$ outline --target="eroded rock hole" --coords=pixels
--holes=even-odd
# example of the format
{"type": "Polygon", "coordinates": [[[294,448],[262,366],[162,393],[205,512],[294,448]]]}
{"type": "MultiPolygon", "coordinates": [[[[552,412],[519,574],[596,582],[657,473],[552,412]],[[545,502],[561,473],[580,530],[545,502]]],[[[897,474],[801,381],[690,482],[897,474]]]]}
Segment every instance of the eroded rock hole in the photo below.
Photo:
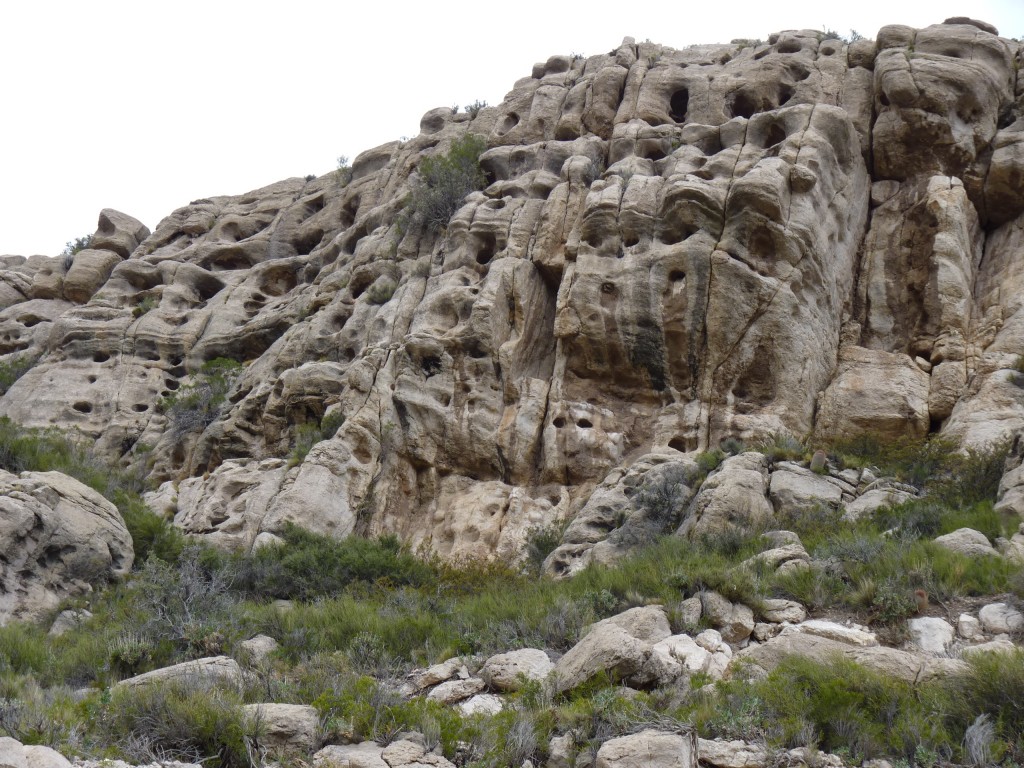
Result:
{"type": "Polygon", "coordinates": [[[884,92],[880,94],[879,99],[880,104],[884,107],[890,106],[890,100],[884,92]]]}
{"type": "Polygon", "coordinates": [[[182,377],[186,375],[186,370],[184,366],[179,365],[171,368],[168,372],[171,376],[178,378],[182,377]]]}
{"type": "Polygon", "coordinates": [[[639,237],[633,234],[625,235],[623,242],[626,247],[631,247],[636,246],[639,242],[639,237]]]}
{"type": "Polygon", "coordinates": [[[133,411],[141,413],[146,411],[149,409],[149,405],[142,403],[137,404],[133,405],[133,411]]]}
{"type": "Polygon", "coordinates": [[[442,368],[441,359],[435,356],[429,356],[422,359],[421,363],[421,367],[424,373],[428,378],[440,372],[442,368]]]}
{"type": "Polygon", "coordinates": [[[96,382],[97,381],[97,377],[93,375],[91,375],[87,377],[87,381],[91,384],[96,382]]]}
{"type": "Polygon", "coordinates": [[[511,112],[504,116],[498,125],[497,130],[499,135],[503,135],[517,126],[520,121],[519,115],[514,112],[511,112]]]}
{"type": "Polygon", "coordinates": [[[313,229],[299,237],[294,243],[297,255],[308,255],[322,242],[324,231],[317,229],[313,229]]]}
{"type": "Polygon", "coordinates": [[[110,355],[105,352],[96,352],[93,356],[93,361],[97,363],[102,363],[107,361],[110,359],[110,355]]]}
{"type": "Polygon", "coordinates": [[[743,90],[739,90],[732,95],[727,106],[727,111],[731,117],[743,117],[748,119],[760,110],[760,105],[757,98],[753,95],[743,90]]]}
{"type": "Polygon", "coordinates": [[[669,440],[668,446],[673,449],[682,452],[686,452],[686,447],[684,438],[677,436],[669,440]]]}
{"type": "Polygon", "coordinates": [[[779,88],[778,102],[780,106],[787,104],[791,100],[796,90],[791,86],[783,84],[779,88]]]}
{"type": "Polygon", "coordinates": [[[584,418],[585,419],[579,419],[576,423],[576,427],[583,429],[589,429],[593,427],[593,423],[589,420],[584,418]]]}
{"type": "Polygon", "coordinates": [[[170,390],[173,391],[177,390],[180,386],[179,382],[173,379],[165,379],[165,387],[170,390]]]}
{"type": "Polygon", "coordinates": [[[779,124],[775,123],[769,127],[767,134],[766,145],[770,147],[783,142],[788,137],[785,131],[779,124]]]}
{"type": "Polygon", "coordinates": [[[558,417],[553,420],[552,424],[556,428],[563,428],[566,422],[563,417],[558,417]]]}
{"type": "Polygon", "coordinates": [[[688,89],[683,88],[674,92],[670,98],[670,117],[676,122],[684,122],[687,116],[689,96],[688,89]]]}
{"type": "Polygon", "coordinates": [[[686,274],[681,270],[672,270],[669,275],[669,280],[673,282],[677,282],[685,280],[686,274]]]}
{"type": "Polygon", "coordinates": [[[480,243],[476,257],[477,263],[482,265],[488,263],[493,258],[496,247],[496,243],[494,235],[490,233],[486,233],[477,237],[480,243]]]}
{"type": "Polygon", "coordinates": [[[73,409],[80,413],[87,414],[92,412],[93,408],[92,404],[84,401],[80,401],[73,404],[73,409]]]}

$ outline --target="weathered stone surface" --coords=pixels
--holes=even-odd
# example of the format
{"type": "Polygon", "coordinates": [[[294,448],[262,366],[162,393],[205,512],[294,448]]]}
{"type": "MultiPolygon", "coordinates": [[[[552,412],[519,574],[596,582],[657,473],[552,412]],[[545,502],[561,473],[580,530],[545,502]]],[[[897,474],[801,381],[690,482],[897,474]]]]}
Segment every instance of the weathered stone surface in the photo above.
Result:
{"type": "Polygon", "coordinates": [[[178,683],[209,685],[221,685],[238,689],[242,682],[242,673],[238,663],[229,657],[218,656],[194,660],[154,670],[121,681],[116,685],[126,687],[139,687],[153,684],[178,683]]]}
{"type": "Polygon", "coordinates": [[[878,646],[878,640],[874,634],[863,629],[854,627],[846,626],[830,621],[815,619],[803,622],[793,629],[797,631],[822,637],[862,647],[878,646]]]}
{"type": "Polygon", "coordinates": [[[259,744],[272,749],[282,749],[304,754],[312,754],[320,745],[320,715],[314,707],[305,705],[273,703],[243,705],[243,715],[248,722],[258,724],[259,744]]]}
{"type": "Polygon", "coordinates": [[[731,529],[743,530],[766,522],[772,518],[773,510],[767,498],[769,479],[767,460],[764,455],[754,452],[749,452],[727,458],[704,482],[690,507],[678,533],[690,537],[718,533],[731,529]]]}
{"type": "MultiPolygon", "coordinates": [[[[389,533],[444,558],[517,558],[534,530],[569,524],[547,572],[571,575],[590,562],[607,563],[665,529],[696,536],[770,520],[769,484],[757,460],[732,456],[698,493],[695,455],[737,437],[749,445],[774,435],[921,437],[935,430],[975,448],[1024,430],[1024,391],[1015,368],[1024,346],[1024,195],[1015,72],[1021,45],[963,19],[918,30],[895,25],[849,45],[811,30],[789,30],[758,46],[700,45],[680,50],[634,41],[586,60],[556,55],[517,82],[502,103],[469,115],[430,109],[416,137],[363,151],[347,172],[284,180],[246,194],[196,200],[164,218],[151,234],[130,216],[104,210],[91,246],[74,258],[0,258],[0,363],[35,362],[0,398],[0,413],[26,426],[77,428],[106,456],[162,482],[179,483],[150,498],[187,530],[225,547],[248,549],[293,522],[332,536],[389,533]],[[401,215],[423,161],[469,133],[483,137],[487,186],[465,198],[446,227],[433,231],[401,215]],[[221,356],[243,363],[222,400],[184,425],[160,403],[204,382],[203,364],[221,356]]],[[[781,499],[793,478],[779,474],[775,498],[781,499]]]]}
{"type": "Polygon", "coordinates": [[[484,715],[494,715],[500,713],[504,708],[504,704],[500,696],[492,694],[479,694],[459,703],[457,706],[460,712],[466,716],[471,716],[479,714],[484,715]]]}
{"type": "Polygon", "coordinates": [[[335,744],[327,746],[317,752],[313,757],[313,765],[317,768],[392,768],[381,757],[383,748],[375,742],[369,741],[356,744],[340,745],[335,744]]]}
{"type": "Polygon", "coordinates": [[[72,764],[68,759],[52,748],[42,745],[23,745],[23,751],[27,764],[28,768],[71,768],[72,764]]]}
{"type": "Polygon", "coordinates": [[[602,744],[597,753],[595,764],[595,768],[693,768],[697,765],[698,753],[695,735],[683,735],[648,729],[635,734],[611,739],[602,744]]]}
{"type": "Polygon", "coordinates": [[[962,614],[958,617],[957,628],[957,632],[960,637],[966,640],[977,640],[982,638],[983,632],[981,624],[979,619],[968,614],[962,614]]]}
{"type": "Polygon", "coordinates": [[[961,528],[951,533],[936,537],[935,543],[951,551],[968,556],[996,556],[998,553],[984,534],[969,528],[961,528]]]}
{"type": "Polygon", "coordinates": [[[777,623],[787,622],[795,624],[805,621],[808,612],[800,603],[784,599],[768,598],[761,601],[759,613],[767,622],[777,623]]]}
{"type": "Polygon", "coordinates": [[[273,638],[266,635],[257,635],[249,639],[239,643],[239,647],[246,656],[246,660],[250,663],[257,665],[263,664],[268,660],[272,653],[278,649],[279,643],[273,638]]]}
{"type": "Polygon", "coordinates": [[[883,487],[866,491],[855,499],[843,505],[844,517],[850,520],[857,520],[861,518],[869,518],[881,508],[895,506],[907,502],[914,498],[914,494],[906,490],[890,487],[883,487]]]}
{"type": "Polygon", "coordinates": [[[469,698],[485,690],[488,685],[482,678],[472,677],[474,678],[449,680],[441,683],[429,691],[427,698],[445,704],[452,704],[469,698]]]}
{"type": "Polygon", "coordinates": [[[822,636],[799,631],[785,631],[779,635],[758,645],[753,645],[739,652],[738,657],[769,671],[779,664],[785,657],[796,654],[821,662],[827,662],[839,656],[884,674],[915,683],[964,671],[967,666],[958,660],[938,658],[880,646],[859,646],[822,636]]]}
{"type": "Polygon", "coordinates": [[[1003,634],[1018,631],[1024,628],[1024,615],[1016,608],[1001,602],[984,605],[979,611],[978,618],[985,632],[992,634],[1003,634]]]}
{"type": "Polygon", "coordinates": [[[738,603],[732,603],[713,590],[700,593],[702,608],[702,615],[719,631],[726,642],[735,644],[743,641],[752,633],[754,626],[754,616],[751,607],[738,603]]]}
{"type": "Polygon", "coordinates": [[[12,619],[37,619],[57,607],[61,599],[90,592],[92,584],[124,576],[130,571],[134,558],[131,538],[116,507],[95,491],[76,480],[58,472],[25,472],[18,476],[0,470],[0,541],[5,542],[0,557],[0,625],[12,619]]]}
{"type": "Polygon", "coordinates": [[[22,744],[15,739],[10,737],[5,736],[0,738],[0,767],[5,768],[28,768],[28,763],[24,753],[22,744]]]}
{"type": "Polygon", "coordinates": [[[555,667],[543,650],[527,648],[496,655],[487,659],[480,671],[480,675],[489,686],[500,691],[517,691],[526,682],[544,680],[555,667]]]}
{"type": "Polygon", "coordinates": [[[778,469],[771,473],[769,496],[775,512],[797,512],[809,510],[819,506],[837,508],[842,499],[842,491],[840,487],[810,470],[790,465],[784,469],[778,469]]]}
{"type": "Polygon", "coordinates": [[[60,636],[67,632],[75,629],[92,617],[92,613],[86,609],[76,610],[69,609],[60,612],[54,620],[48,633],[52,636],[60,636]]]}
{"type": "Polygon", "coordinates": [[[946,653],[954,641],[956,633],[952,625],[943,619],[936,617],[916,617],[908,620],[908,628],[913,646],[920,651],[934,655],[941,655],[946,653]]]}
{"type": "Polygon", "coordinates": [[[727,741],[717,739],[713,740],[698,738],[698,751],[699,759],[702,764],[714,766],[718,768],[761,768],[766,765],[768,756],[767,751],[764,747],[738,740],[727,741]]]}

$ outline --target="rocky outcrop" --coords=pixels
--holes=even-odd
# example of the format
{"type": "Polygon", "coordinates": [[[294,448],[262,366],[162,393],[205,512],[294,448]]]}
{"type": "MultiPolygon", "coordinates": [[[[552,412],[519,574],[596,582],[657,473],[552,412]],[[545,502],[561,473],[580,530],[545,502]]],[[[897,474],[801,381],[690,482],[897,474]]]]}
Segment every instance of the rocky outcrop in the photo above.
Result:
{"type": "Polygon", "coordinates": [[[124,576],[131,570],[134,558],[131,538],[116,507],[95,491],[78,481],[59,472],[26,472],[16,475],[0,470],[0,541],[5,542],[0,557],[0,625],[12,619],[38,619],[58,606],[61,600],[90,592],[93,585],[124,576]]]}
{"type": "Polygon", "coordinates": [[[679,50],[632,40],[590,59],[554,56],[517,82],[501,104],[464,114],[436,108],[422,117],[419,136],[364,151],[348,169],[316,179],[287,179],[244,195],[199,199],[167,216],[151,233],[129,216],[104,210],[90,248],[69,259],[0,259],[0,363],[34,363],[0,399],[0,413],[28,426],[77,427],[110,459],[147,469],[164,487],[154,502],[188,532],[242,550],[291,521],[334,536],[389,532],[446,558],[515,557],[534,530],[569,524],[546,569],[568,576],[591,562],[610,562],[654,529],[698,535],[738,524],[727,510],[741,500],[743,519],[768,520],[780,506],[853,503],[856,493],[797,470],[771,479],[753,457],[734,456],[703,491],[694,487],[693,454],[735,438],[927,435],[936,431],[974,447],[1024,428],[1024,394],[1016,367],[1024,348],[1024,272],[1017,257],[1024,239],[1024,159],[1017,74],[1021,45],[977,24],[955,20],[918,30],[893,25],[850,45],[813,31],[785,31],[758,45],[702,45],[679,50]],[[439,157],[467,134],[482,137],[485,186],[462,200],[446,228],[429,228],[403,214],[425,157],[439,157]],[[168,410],[175,398],[205,387],[203,364],[218,357],[241,364],[223,396],[181,420],[168,410]]]}

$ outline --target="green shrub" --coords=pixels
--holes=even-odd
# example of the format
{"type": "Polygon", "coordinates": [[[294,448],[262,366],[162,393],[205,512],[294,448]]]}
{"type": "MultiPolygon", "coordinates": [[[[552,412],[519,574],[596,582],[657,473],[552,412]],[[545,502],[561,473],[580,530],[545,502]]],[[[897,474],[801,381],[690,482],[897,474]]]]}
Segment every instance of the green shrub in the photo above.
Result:
{"type": "MultiPolygon", "coordinates": [[[[67,258],[72,258],[78,253],[83,250],[90,248],[93,240],[93,234],[87,234],[67,242],[65,247],[60,255],[67,258]]],[[[65,262],[67,266],[71,265],[67,262],[65,262]]]]}
{"type": "Polygon", "coordinates": [[[104,742],[112,745],[129,762],[139,764],[170,758],[222,768],[248,768],[253,764],[250,757],[251,745],[258,737],[257,724],[245,721],[237,694],[222,690],[178,683],[115,688],[101,708],[97,729],[104,742]]]}
{"type": "Polygon", "coordinates": [[[13,384],[32,368],[37,361],[29,355],[22,355],[0,363],[0,395],[6,394],[13,384]]]}
{"type": "Polygon", "coordinates": [[[307,600],[339,593],[354,582],[385,582],[392,586],[412,585],[421,586],[434,580],[434,572],[430,566],[414,556],[391,535],[373,541],[353,536],[340,541],[304,530],[296,526],[289,526],[282,533],[283,543],[262,547],[250,555],[236,556],[233,565],[236,586],[250,596],[307,600]]]}
{"type": "Polygon", "coordinates": [[[474,190],[482,189],[488,183],[479,163],[479,157],[487,147],[483,137],[468,134],[452,142],[447,153],[433,155],[423,159],[418,168],[419,179],[413,184],[412,193],[407,204],[407,212],[413,221],[434,232],[444,229],[467,195],[474,190]]]}
{"type": "Polygon", "coordinates": [[[203,430],[219,416],[226,401],[227,395],[242,370],[242,364],[237,361],[226,358],[216,358],[204,363],[191,383],[181,387],[178,391],[160,401],[159,409],[168,415],[173,433],[179,438],[190,432],[203,430]]]}
{"type": "Polygon", "coordinates": [[[565,521],[555,521],[543,526],[536,526],[528,532],[525,547],[526,561],[532,569],[539,572],[544,560],[561,544],[564,533],[567,526],[565,521]]]}
{"type": "Polygon", "coordinates": [[[366,291],[366,298],[371,304],[378,305],[386,304],[393,297],[398,285],[389,279],[384,279],[376,282],[366,291]]]}
{"type": "Polygon", "coordinates": [[[298,426],[295,431],[294,443],[288,457],[289,466],[295,466],[302,463],[314,445],[322,441],[332,438],[344,423],[345,419],[344,413],[340,409],[336,409],[324,416],[319,423],[305,423],[298,426]]]}

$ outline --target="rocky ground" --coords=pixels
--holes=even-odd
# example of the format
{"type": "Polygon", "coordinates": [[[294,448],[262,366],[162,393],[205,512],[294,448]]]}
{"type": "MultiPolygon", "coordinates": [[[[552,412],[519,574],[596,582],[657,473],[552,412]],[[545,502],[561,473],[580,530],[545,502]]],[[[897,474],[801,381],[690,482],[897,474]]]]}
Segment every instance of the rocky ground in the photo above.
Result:
{"type": "Polygon", "coordinates": [[[418,137],[369,150],[327,177],[286,180],[242,196],[196,200],[149,229],[128,215],[105,209],[87,246],[60,257],[0,256],[0,538],[0,764],[26,768],[96,758],[213,760],[223,768],[280,760],[345,765],[747,766],[971,763],[1022,760],[1024,545],[1022,235],[1024,231],[1024,46],[979,21],[955,19],[920,30],[888,25],[872,40],[845,41],[811,30],[678,50],[628,39],[607,55],[551,58],[515,84],[500,106],[427,112],[418,137]],[[62,435],[85,436],[88,452],[62,435]]]}

